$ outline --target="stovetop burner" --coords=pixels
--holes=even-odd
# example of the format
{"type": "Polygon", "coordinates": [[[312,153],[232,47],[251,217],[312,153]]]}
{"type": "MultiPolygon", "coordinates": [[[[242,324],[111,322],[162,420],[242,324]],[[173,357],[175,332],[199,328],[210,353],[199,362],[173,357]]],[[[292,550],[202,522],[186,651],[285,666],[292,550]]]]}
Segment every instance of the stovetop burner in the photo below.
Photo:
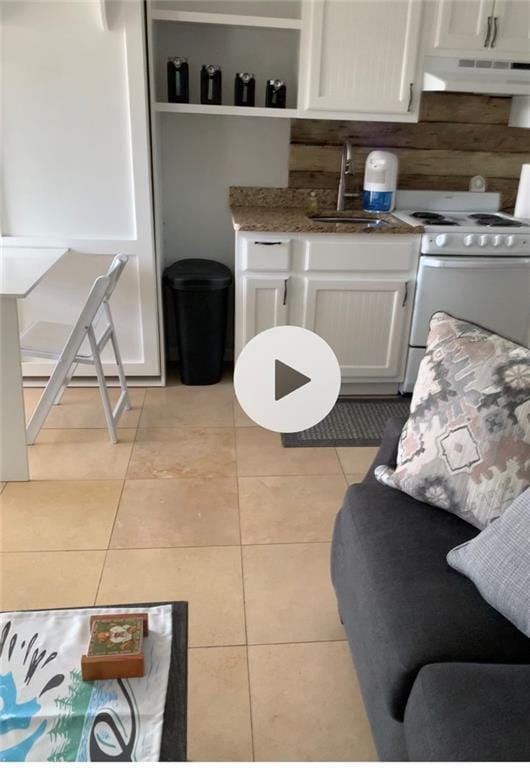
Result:
{"type": "Polygon", "coordinates": [[[494,227],[517,228],[525,225],[518,221],[493,212],[472,213],[468,214],[464,213],[460,214],[460,218],[451,218],[443,213],[424,211],[415,211],[410,214],[411,218],[418,219],[423,224],[427,226],[444,226],[442,227],[464,226],[471,221],[478,227],[494,227]]]}
{"type": "Polygon", "coordinates": [[[459,226],[458,222],[448,219],[443,218],[438,218],[434,219],[430,218],[426,218],[422,220],[422,223],[426,225],[444,226],[459,226]]]}
{"type": "Polygon", "coordinates": [[[422,211],[416,211],[411,214],[412,217],[420,220],[424,225],[441,226],[457,226],[458,222],[448,218],[443,214],[434,212],[422,211]]]}
{"type": "Polygon", "coordinates": [[[483,226],[488,227],[492,226],[513,227],[519,227],[524,226],[520,222],[495,214],[472,214],[468,217],[476,222],[478,226],[483,226]]]}
{"type": "Polygon", "coordinates": [[[446,217],[444,215],[433,212],[423,211],[416,211],[411,214],[412,217],[420,219],[428,219],[430,223],[432,223],[437,220],[442,220],[446,217]]]}
{"type": "Polygon", "coordinates": [[[504,217],[499,215],[495,213],[480,212],[476,213],[469,214],[468,218],[473,219],[494,219],[498,221],[505,221],[504,217]]]}

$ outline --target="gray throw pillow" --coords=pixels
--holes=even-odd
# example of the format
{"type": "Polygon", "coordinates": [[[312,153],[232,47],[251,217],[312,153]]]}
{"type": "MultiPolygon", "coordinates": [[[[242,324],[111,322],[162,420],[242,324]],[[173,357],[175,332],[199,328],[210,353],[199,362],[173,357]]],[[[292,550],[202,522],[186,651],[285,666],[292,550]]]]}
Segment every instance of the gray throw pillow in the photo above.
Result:
{"type": "Polygon", "coordinates": [[[447,561],[451,566],[472,580],[484,599],[530,638],[530,489],[526,489],[511,505],[502,516],[493,522],[475,538],[456,547],[447,554],[447,561]]]}

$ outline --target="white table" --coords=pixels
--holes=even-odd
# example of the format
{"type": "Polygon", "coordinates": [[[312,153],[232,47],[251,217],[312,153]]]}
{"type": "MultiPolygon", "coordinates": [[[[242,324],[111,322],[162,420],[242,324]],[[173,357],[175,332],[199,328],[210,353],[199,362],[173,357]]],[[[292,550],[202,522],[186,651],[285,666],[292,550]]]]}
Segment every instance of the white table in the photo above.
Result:
{"type": "Polygon", "coordinates": [[[26,298],[46,274],[68,251],[63,248],[41,248],[7,247],[0,245],[0,439],[0,481],[20,481],[29,479],[27,454],[26,433],[17,306],[17,299],[26,298]]]}

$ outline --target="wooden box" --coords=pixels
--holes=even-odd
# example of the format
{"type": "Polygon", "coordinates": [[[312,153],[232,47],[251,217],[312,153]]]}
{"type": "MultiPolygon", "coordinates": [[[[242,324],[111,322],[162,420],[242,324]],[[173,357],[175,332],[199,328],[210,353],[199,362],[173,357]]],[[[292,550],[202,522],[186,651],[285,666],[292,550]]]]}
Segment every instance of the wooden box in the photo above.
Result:
{"type": "Polygon", "coordinates": [[[144,661],[144,655],[142,649],[143,639],[148,633],[148,614],[110,614],[106,615],[97,615],[90,617],[91,634],[87,653],[81,657],[81,667],[83,680],[88,681],[120,678],[141,677],[145,674],[144,661]]]}

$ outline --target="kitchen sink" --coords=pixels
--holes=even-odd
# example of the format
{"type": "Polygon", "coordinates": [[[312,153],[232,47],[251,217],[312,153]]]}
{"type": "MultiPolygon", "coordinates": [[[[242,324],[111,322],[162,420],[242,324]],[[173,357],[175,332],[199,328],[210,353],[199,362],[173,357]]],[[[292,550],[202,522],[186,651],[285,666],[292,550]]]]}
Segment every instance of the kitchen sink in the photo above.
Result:
{"type": "Polygon", "coordinates": [[[384,219],[353,216],[329,215],[312,215],[308,218],[318,223],[324,223],[335,224],[339,223],[364,225],[371,228],[379,228],[389,226],[389,222],[385,221],[384,219]]]}

